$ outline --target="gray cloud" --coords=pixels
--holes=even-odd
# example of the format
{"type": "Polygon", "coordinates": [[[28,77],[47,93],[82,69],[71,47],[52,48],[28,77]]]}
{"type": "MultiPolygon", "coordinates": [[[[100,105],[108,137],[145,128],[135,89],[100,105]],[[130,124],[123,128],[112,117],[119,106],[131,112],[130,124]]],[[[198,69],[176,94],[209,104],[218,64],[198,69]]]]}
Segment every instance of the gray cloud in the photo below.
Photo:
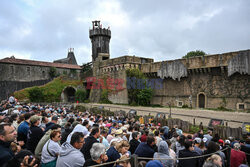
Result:
{"type": "Polygon", "coordinates": [[[104,1],[92,0],[75,0],[71,1],[61,0],[55,0],[33,1],[29,0],[15,1],[1,0],[0,5],[0,58],[6,57],[14,54],[18,57],[22,57],[44,61],[50,61],[66,57],[68,47],[75,47],[75,54],[79,65],[80,64],[91,61],[91,45],[88,34],[88,31],[91,26],[91,21],[96,19],[100,20],[105,27],[111,26],[112,36],[110,46],[112,58],[122,56],[127,54],[145,57],[153,58],[157,61],[182,58],[188,51],[200,49],[210,54],[228,52],[250,48],[250,1],[246,0],[240,0],[202,1],[198,0],[186,1],[182,0],[176,1],[170,1],[160,0],[156,1],[144,0],[133,1],[111,0],[104,1]]]}

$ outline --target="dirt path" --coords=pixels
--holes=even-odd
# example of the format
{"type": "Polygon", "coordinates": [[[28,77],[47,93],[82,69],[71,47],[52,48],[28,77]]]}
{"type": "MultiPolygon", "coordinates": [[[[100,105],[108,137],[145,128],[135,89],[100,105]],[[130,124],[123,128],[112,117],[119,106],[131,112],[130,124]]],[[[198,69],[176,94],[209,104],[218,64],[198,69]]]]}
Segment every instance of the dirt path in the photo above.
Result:
{"type": "MultiPolygon", "coordinates": [[[[207,126],[211,118],[213,118],[225,120],[226,123],[227,121],[228,126],[232,127],[237,128],[242,126],[242,122],[250,122],[250,113],[236,112],[231,112],[217,111],[201,109],[187,109],[177,108],[173,108],[171,109],[172,117],[175,118],[179,118],[183,120],[188,121],[191,123],[193,123],[195,117],[195,123],[198,124],[202,121],[203,125],[207,126]]],[[[140,115],[147,115],[149,114],[154,115],[158,112],[163,112],[167,114],[171,113],[169,108],[165,108],[145,107],[140,107],[128,106],[109,104],[102,104],[90,103],[88,104],[82,104],[88,107],[100,106],[104,106],[106,110],[107,109],[113,111],[121,110],[128,111],[131,109],[133,109],[137,110],[137,114],[140,115]]]]}

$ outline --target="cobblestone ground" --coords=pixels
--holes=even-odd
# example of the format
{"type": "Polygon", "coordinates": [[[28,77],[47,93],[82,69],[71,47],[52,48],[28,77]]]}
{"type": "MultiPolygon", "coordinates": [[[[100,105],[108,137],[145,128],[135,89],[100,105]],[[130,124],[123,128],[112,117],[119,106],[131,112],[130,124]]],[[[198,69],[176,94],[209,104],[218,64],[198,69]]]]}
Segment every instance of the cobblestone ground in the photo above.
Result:
{"type": "MultiPolygon", "coordinates": [[[[250,113],[236,112],[215,111],[211,110],[199,109],[189,109],[175,108],[171,108],[172,118],[179,118],[183,120],[188,121],[191,123],[193,123],[195,117],[195,123],[198,125],[202,122],[204,126],[207,126],[211,118],[226,120],[223,122],[227,122],[228,126],[235,128],[242,127],[242,122],[250,122],[250,113]],[[205,118],[196,118],[200,116],[203,117],[207,117],[205,118]],[[230,122],[232,121],[237,121],[235,122],[230,122]]],[[[137,114],[140,115],[147,115],[149,114],[154,115],[158,112],[163,112],[167,114],[171,113],[169,108],[165,108],[145,107],[141,107],[127,106],[108,104],[98,104],[92,103],[90,104],[83,104],[89,107],[100,106],[104,106],[106,110],[107,109],[111,110],[112,111],[116,111],[120,110],[129,111],[130,109],[134,109],[137,110],[137,114]]]]}

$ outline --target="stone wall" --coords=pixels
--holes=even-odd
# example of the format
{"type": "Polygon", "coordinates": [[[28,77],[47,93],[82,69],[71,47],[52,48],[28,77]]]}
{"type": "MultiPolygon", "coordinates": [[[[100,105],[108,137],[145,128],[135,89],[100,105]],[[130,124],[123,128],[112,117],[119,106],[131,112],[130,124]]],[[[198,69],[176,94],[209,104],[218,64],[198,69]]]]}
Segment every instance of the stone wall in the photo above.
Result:
{"type": "Polygon", "coordinates": [[[227,73],[209,73],[205,75],[202,73],[198,74],[193,74],[181,79],[180,81],[171,79],[170,78],[164,79],[163,85],[163,89],[154,90],[154,96],[151,103],[156,104],[167,105],[170,101],[175,107],[179,101],[183,102],[183,105],[187,105],[190,106],[190,102],[189,98],[192,94],[192,107],[199,107],[198,103],[199,103],[198,95],[202,93],[206,96],[205,103],[205,108],[215,108],[222,107],[230,109],[237,109],[237,103],[242,103],[246,104],[245,108],[249,110],[250,96],[250,79],[249,75],[241,75],[237,73],[229,77],[228,78],[227,73]]]}
{"type": "Polygon", "coordinates": [[[24,82],[16,81],[0,81],[0,100],[3,100],[8,98],[10,94],[11,95],[14,92],[28,87],[37,86],[43,85],[51,81],[52,80],[49,79],[45,80],[40,80],[24,82]]]}
{"type": "MultiPolygon", "coordinates": [[[[249,70],[250,54],[250,50],[211,55],[203,56],[186,59],[170,60],[172,61],[155,62],[151,59],[132,56],[125,56],[117,58],[105,60],[98,56],[97,60],[93,64],[93,76],[100,78],[104,76],[114,78],[114,79],[118,78],[126,80],[126,69],[133,68],[138,68],[149,78],[157,78],[161,77],[163,80],[163,88],[154,90],[154,96],[152,100],[152,104],[168,105],[169,102],[172,106],[185,105],[190,106],[192,101],[192,107],[209,108],[214,108],[223,107],[229,109],[237,109],[239,103],[243,104],[246,110],[250,110],[250,74],[249,70]]],[[[128,103],[126,84],[124,84],[124,90],[115,92],[116,91],[110,91],[114,94],[109,93],[109,99],[115,103],[128,103]]],[[[101,92],[100,90],[93,90],[92,93],[95,97],[100,96],[101,92]]]]}
{"type": "MultiPolygon", "coordinates": [[[[0,63],[0,73],[1,71],[0,77],[0,81],[17,81],[24,82],[42,80],[46,80],[50,79],[50,77],[49,72],[51,67],[44,66],[24,65],[16,64],[0,63]]],[[[71,69],[61,68],[56,68],[56,73],[60,75],[61,75],[65,74],[70,76],[72,78],[79,79],[80,77],[80,70],[71,69]]]]}

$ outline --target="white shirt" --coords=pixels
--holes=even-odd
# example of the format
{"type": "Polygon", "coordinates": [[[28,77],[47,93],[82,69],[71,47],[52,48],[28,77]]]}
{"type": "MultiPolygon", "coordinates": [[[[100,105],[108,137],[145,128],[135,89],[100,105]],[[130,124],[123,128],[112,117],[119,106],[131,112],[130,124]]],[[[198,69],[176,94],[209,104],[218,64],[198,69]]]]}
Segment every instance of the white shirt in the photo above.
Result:
{"type": "Polygon", "coordinates": [[[93,121],[89,121],[89,125],[92,127],[94,123],[93,121]]]}
{"type": "Polygon", "coordinates": [[[61,146],[60,147],[59,143],[52,141],[54,140],[49,139],[44,146],[43,146],[41,159],[42,163],[47,163],[52,161],[56,159],[56,153],[59,153],[61,146]],[[50,152],[53,156],[52,157],[49,153],[50,152]],[[47,144],[48,146],[48,150],[47,149],[47,144]],[[48,151],[49,150],[49,152],[48,151]]]}

